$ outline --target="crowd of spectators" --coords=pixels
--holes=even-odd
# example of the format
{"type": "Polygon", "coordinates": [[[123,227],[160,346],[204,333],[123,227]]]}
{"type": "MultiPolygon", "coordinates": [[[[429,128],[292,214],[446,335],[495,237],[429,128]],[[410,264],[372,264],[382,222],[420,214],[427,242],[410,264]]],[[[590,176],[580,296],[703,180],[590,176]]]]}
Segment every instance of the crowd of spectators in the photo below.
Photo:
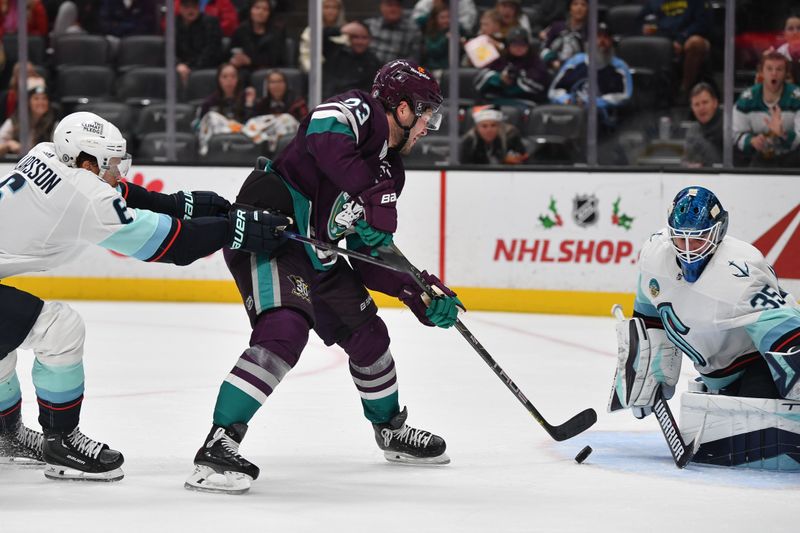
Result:
{"type": "MultiPolygon", "coordinates": [[[[460,108],[458,129],[462,139],[461,160],[466,163],[527,164],[547,163],[548,124],[559,124],[558,116],[579,117],[573,135],[585,135],[585,115],[589,100],[588,71],[589,0],[460,0],[457,14],[451,11],[449,0],[379,0],[373,3],[320,0],[322,20],[322,98],[351,89],[368,90],[381,63],[404,56],[421,62],[446,84],[448,79],[451,18],[456,17],[460,33],[459,60],[461,99],[446,103],[460,108]]],[[[651,147],[681,145],[677,163],[695,167],[719,165],[722,161],[721,43],[718,30],[720,6],[705,0],[633,0],[601,4],[596,46],[597,72],[596,104],[602,144],[611,145],[617,164],[640,164],[651,147]],[[630,24],[620,16],[633,10],[630,24]]],[[[285,135],[308,113],[306,94],[312,36],[309,28],[290,21],[298,6],[283,0],[175,0],[176,66],[182,102],[196,107],[193,131],[202,139],[203,117],[214,114],[206,130],[243,134],[269,152],[276,147],[275,136],[285,135]]],[[[800,15],[782,5],[782,26],[773,25],[768,44],[755,52],[750,80],[745,69],[738,69],[732,138],[737,165],[774,166],[800,165],[800,89],[794,83],[800,76],[800,15]]],[[[131,36],[164,35],[166,0],[25,0],[29,36],[41,39],[48,54],[28,69],[31,142],[75,105],[61,98],[62,66],[51,60],[60,40],[77,34],[103,35],[109,45],[107,64],[119,81],[130,70],[113,62],[131,36]]],[[[14,154],[19,145],[16,112],[18,100],[14,61],[10,57],[0,79],[8,89],[0,94],[0,154],[14,154]]],[[[17,31],[17,10],[23,0],[0,1],[0,33],[9,38],[17,31]]],[[[163,95],[155,94],[126,104],[138,106],[161,102],[163,95]]],[[[87,97],[89,104],[117,98],[114,93],[87,97]]],[[[760,10],[758,3],[741,2],[745,9],[760,10]]],[[[575,163],[586,156],[578,150],[570,156],[575,163]]],[[[144,57],[141,66],[164,66],[144,57]]],[[[430,137],[447,134],[447,127],[430,137]]],[[[139,131],[131,139],[139,143],[139,131]]]]}

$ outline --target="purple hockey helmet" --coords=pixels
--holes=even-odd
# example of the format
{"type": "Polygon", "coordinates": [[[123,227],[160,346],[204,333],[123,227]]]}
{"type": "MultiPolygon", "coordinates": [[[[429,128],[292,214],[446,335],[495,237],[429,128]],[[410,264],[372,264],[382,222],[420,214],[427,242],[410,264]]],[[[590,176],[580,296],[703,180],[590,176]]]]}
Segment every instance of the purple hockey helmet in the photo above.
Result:
{"type": "Polygon", "coordinates": [[[430,112],[427,128],[431,130],[438,130],[443,117],[439,111],[443,100],[439,84],[425,68],[410,60],[398,59],[389,62],[379,69],[374,80],[371,95],[383,103],[385,108],[394,112],[399,104],[404,101],[413,109],[416,117],[420,117],[430,112]]]}

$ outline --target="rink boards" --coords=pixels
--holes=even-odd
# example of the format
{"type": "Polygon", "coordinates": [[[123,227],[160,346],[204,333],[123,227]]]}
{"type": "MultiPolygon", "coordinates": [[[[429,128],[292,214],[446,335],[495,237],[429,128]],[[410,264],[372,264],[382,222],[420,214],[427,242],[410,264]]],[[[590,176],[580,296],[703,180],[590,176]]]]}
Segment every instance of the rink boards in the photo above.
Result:
{"type": "MultiPolygon", "coordinates": [[[[470,309],[605,315],[614,301],[630,305],[636,278],[636,258],[641,244],[650,234],[664,226],[668,204],[678,189],[695,183],[714,190],[731,214],[729,233],[759,247],[775,267],[785,289],[800,295],[800,178],[786,175],[763,176],[734,174],[700,175],[665,173],[438,171],[408,171],[405,188],[399,200],[399,227],[395,241],[417,266],[443,277],[470,309]]],[[[238,301],[238,295],[219,252],[186,267],[144,263],[92,246],[75,262],[52,271],[2,281],[31,291],[44,298],[232,302],[238,301]]],[[[144,166],[133,169],[131,180],[152,190],[169,193],[179,190],[213,190],[232,200],[250,169],[223,167],[172,167],[144,166]]],[[[391,298],[376,296],[379,304],[386,306],[400,304],[391,298]]],[[[12,165],[0,165],[3,175],[12,165]]]]}

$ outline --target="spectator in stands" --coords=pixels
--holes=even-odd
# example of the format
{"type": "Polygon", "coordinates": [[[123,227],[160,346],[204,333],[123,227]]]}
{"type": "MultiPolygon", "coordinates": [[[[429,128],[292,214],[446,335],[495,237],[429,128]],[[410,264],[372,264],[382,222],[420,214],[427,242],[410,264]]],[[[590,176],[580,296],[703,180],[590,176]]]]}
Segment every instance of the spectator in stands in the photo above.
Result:
{"type": "Polygon", "coordinates": [[[357,21],[347,23],[341,29],[341,34],[347,36],[349,44],[338,44],[331,39],[324,41],[323,52],[325,60],[323,67],[323,97],[328,98],[351,89],[359,89],[370,92],[376,72],[381,68],[382,64],[369,47],[371,38],[367,27],[364,23],[357,21]]]}
{"type": "Polygon", "coordinates": [[[501,31],[503,36],[507,36],[512,29],[519,27],[523,28],[531,33],[531,24],[526,14],[523,13],[520,0],[497,0],[495,7],[501,19],[501,31]]]}
{"type": "Polygon", "coordinates": [[[541,55],[545,62],[557,71],[563,63],[575,55],[584,51],[584,44],[587,38],[588,9],[589,5],[587,0],[569,0],[569,14],[565,20],[556,21],[541,32],[540,37],[544,43],[544,48],[541,55]]]}
{"type": "Polygon", "coordinates": [[[17,34],[18,6],[19,2],[25,2],[27,11],[27,32],[29,36],[37,36],[46,37],[48,34],[48,22],[47,13],[44,6],[40,0],[5,0],[0,2],[0,36],[8,34],[17,34]]]}
{"type": "MultiPolygon", "coordinates": [[[[504,37],[501,30],[501,20],[497,10],[493,8],[485,11],[481,14],[477,37],[475,38],[481,38],[484,36],[488,38],[488,44],[496,49],[499,55],[505,48],[504,37]]],[[[483,59],[482,54],[474,54],[466,53],[462,60],[462,66],[469,67],[479,67],[483,59]]]]}
{"type": "Polygon", "coordinates": [[[697,122],[688,132],[685,142],[685,148],[684,165],[690,167],[707,167],[722,163],[723,139],[723,114],[715,91],[709,83],[701,82],[694,86],[690,94],[690,100],[692,113],[697,122]]]}
{"type": "Polygon", "coordinates": [[[783,38],[785,42],[778,48],[778,52],[782,54],[789,59],[791,67],[790,70],[793,82],[800,85],[800,14],[793,14],[786,18],[784,25],[784,29],[783,38]]]}
{"type": "Polygon", "coordinates": [[[101,4],[101,0],[77,0],[58,2],[51,0],[48,4],[53,5],[58,9],[53,18],[51,37],[55,37],[69,33],[100,33],[100,28],[98,18],[101,4]]]}
{"type": "Polygon", "coordinates": [[[746,90],[736,102],[733,115],[733,132],[735,145],[738,151],[749,159],[752,166],[792,166],[797,164],[800,141],[800,87],[786,81],[789,64],[788,58],[773,50],[763,56],[759,69],[759,76],[763,81],[746,90]]]}
{"type": "MultiPolygon", "coordinates": [[[[335,44],[347,45],[347,36],[342,33],[340,29],[344,25],[346,20],[342,0],[322,0],[322,28],[323,50],[328,40],[332,40],[335,44]]],[[[308,73],[311,63],[311,32],[310,27],[306,27],[303,31],[300,37],[299,52],[299,61],[301,70],[308,73]]]]}
{"type": "Polygon", "coordinates": [[[679,2],[671,0],[647,0],[639,15],[639,20],[642,24],[643,35],[654,35],[666,37],[672,40],[675,57],[681,60],[684,67],[678,100],[684,103],[689,90],[698,80],[702,66],[710,51],[710,44],[708,40],[711,24],[710,10],[707,0],[686,0],[679,2]]]}
{"type": "Polygon", "coordinates": [[[187,83],[190,72],[195,69],[210,68],[216,68],[222,61],[222,35],[218,20],[201,12],[199,6],[199,0],[181,0],[179,14],[176,18],[176,51],[177,71],[185,85],[187,83]]]}
{"type": "MultiPolygon", "coordinates": [[[[218,21],[221,29],[224,36],[231,37],[239,25],[239,19],[237,9],[234,5],[231,0],[201,0],[200,5],[203,13],[208,16],[215,17],[218,21]]],[[[174,0],[176,13],[180,4],[180,0],[174,0]]]]}
{"type": "MultiPolygon", "coordinates": [[[[601,124],[608,129],[615,128],[617,121],[617,110],[628,103],[632,95],[633,87],[632,75],[629,67],[624,61],[614,55],[612,39],[605,24],[601,23],[598,28],[597,37],[597,76],[598,86],[597,107],[601,124]]],[[[589,61],[587,53],[579,53],[568,60],[563,65],[551,84],[549,91],[549,98],[552,103],[586,106],[588,101],[588,65],[589,61]]]]}
{"type": "Polygon", "coordinates": [[[256,110],[256,115],[273,115],[288,114],[292,116],[299,122],[303,120],[308,113],[308,109],[307,104],[304,98],[298,94],[300,88],[295,88],[289,87],[286,75],[279,69],[275,69],[270,71],[265,81],[266,88],[264,97],[257,103],[256,110]]]}
{"type": "MultiPolygon", "coordinates": [[[[50,106],[50,102],[44,84],[31,83],[35,78],[29,79],[28,104],[29,127],[28,148],[32,147],[41,142],[48,142],[52,140],[52,136],[56,123],[55,113],[50,106]]],[[[21,146],[18,115],[16,112],[12,117],[5,120],[0,128],[0,155],[13,154],[19,154],[21,146]]]]}
{"type": "Polygon", "coordinates": [[[435,6],[424,28],[423,33],[422,62],[427,68],[432,70],[447,69],[449,64],[450,8],[444,2],[435,6]]]}
{"type": "Polygon", "coordinates": [[[253,87],[245,87],[236,67],[230,63],[222,63],[217,70],[217,86],[215,90],[201,105],[198,111],[198,118],[201,118],[211,111],[218,113],[229,119],[244,123],[255,114],[256,92],[253,87]]]}
{"type": "MultiPolygon", "coordinates": [[[[439,8],[449,7],[449,0],[418,0],[415,4],[412,13],[412,18],[423,31],[428,24],[434,9],[439,8]]],[[[474,0],[459,0],[459,24],[462,36],[471,35],[474,29],[477,18],[477,11],[474,0]]],[[[429,65],[425,65],[429,68],[434,68],[429,65]]]]}
{"type": "Polygon", "coordinates": [[[567,18],[568,14],[568,1],[562,0],[539,0],[536,11],[536,16],[535,20],[530,21],[532,26],[533,34],[539,34],[542,28],[546,28],[556,22],[567,18]]]}
{"type": "Polygon", "coordinates": [[[398,58],[406,58],[419,61],[422,38],[418,26],[408,17],[404,16],[401,0],[380,0],[380,16],[366,19],[365,22],[371,35],[371,48],[382,64],[398,58]]]}
{"type": "Polygon", "coordinates": [[[119,38],[131,35],[139,35],[154,34],[158,32],[157,5],[156,0],[103,0],[100,6],[98,18],[100,32],[104,34],[119,38]]]}
{"type": "Polygon", "coordinates": [[[523,144],[518,130],[512,125],[505,123],[502,111],[492,106],[480,106],[473,109],[473,117],[475,124],[461,139],[460,148],[460,163],[465,164],[520,164],[528,160],[528,154],[523,144]]]}
{"type": "MultiPolygon", "coordinates": [[[[8,89],[0,93],[0,122],[4,121],[16,113],[17,105],[20,63],[16,63],[13,67],[8,89]]],[[[29,61],[27,64],[27,73],[28,87],[31,88],[35,85],[45,86],[45,80],[35,69],[34,65],[29,61]]]]}
{"type": "Polygon", "coordinates": [[[528,102],[542,103],[547,101],[547,91],[550,80],[545,64],[531,49],[529,33],[523,28],[516,28],[508,34],[505,55],[496,60],[480,71],[475,81],[476,89],[482,95],[497,104],[527,105],[528,102]]]}
{"type": "Polygon", "coordinates": [[[271,8],[269,0],[253,0],[250,5],[249,18],[241,23],[231,39],[232,63],[240,69],[246,69],[251,72],[259,69],[285,66],[287,53],[286,48],[286,35],[285,26],[277,21],[271,15],[271,8]]]}

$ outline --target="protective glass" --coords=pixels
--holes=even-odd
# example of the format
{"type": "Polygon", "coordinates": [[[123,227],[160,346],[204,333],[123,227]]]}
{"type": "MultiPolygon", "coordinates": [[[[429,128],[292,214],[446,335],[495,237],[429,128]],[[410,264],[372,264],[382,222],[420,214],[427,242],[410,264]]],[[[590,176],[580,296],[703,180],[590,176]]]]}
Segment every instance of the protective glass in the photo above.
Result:
{"type": "Polygon", "coordinates": [[[417,102],[415,110],[416,117],[427,117],[428,119],[426,126],[428,130],[438,130],[441,124],[443,117],[440,112],[440,105],[427,102],[417,102]]]}
{"type": "Polygon", "coordinates": [[[671,226],[669,228],[672,246],[679,258],[684,262],[688,264],[696,262],[711,255],[717,246],[719,233],[721,226],[719,221],[711,227],[701,230],[688,230],[675,228],[671,226]]]}

